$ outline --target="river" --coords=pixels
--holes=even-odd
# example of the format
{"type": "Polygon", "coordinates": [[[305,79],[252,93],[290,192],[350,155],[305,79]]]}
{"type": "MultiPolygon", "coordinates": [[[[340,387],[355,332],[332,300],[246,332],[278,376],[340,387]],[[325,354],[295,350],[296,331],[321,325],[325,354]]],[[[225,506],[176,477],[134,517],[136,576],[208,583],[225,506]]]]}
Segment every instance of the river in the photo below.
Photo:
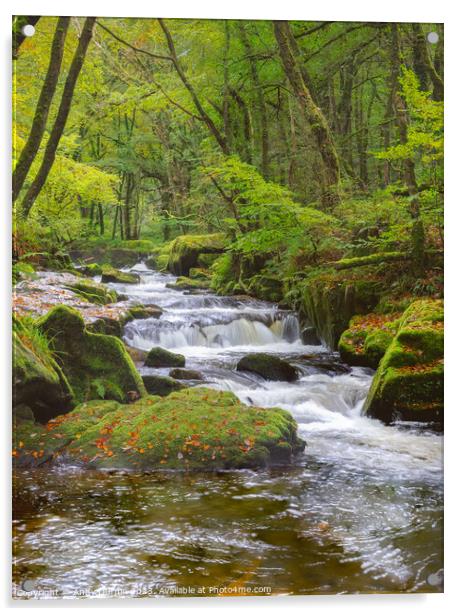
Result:
{"type": "MultiPolygon", "coordinates": [[[[291,468],[196,474],[164,472],[149,474],[111,474],[64,467],[14,472],[14,574],[17,597],[43,590],[56,597],[93,596],[137,596],[241,594],[298,594],[364,592],[441,592],[443,520],[442,436],[418,425],[386,426],[362,415],[362,406],[374,373],[368,369],[348,367],[324,347],[303,345],[296,315],[265,302],[244,298],[220,297],[207,292],[191,294],[165,287],[176,279],[140,264],[131,269],[141,275],[140,285],[110,285],[139,303],[160,305],[164,311],[160,319],[135,320],[125,326],[125,342],[144,351],[158,345],[186,355],[186,368],[200,370],[208,386],[232,391],[246,404],[289,409],[298,423],[300,436],[308,443],[304,453],[291,468]],[[276,354],[297,366],[302,377],[295,383],[270,382],[234,369],[241,356],[256,351],[276,354]]],[[[138,367],[142,373],[168,374],[169,370],[138,367]]]]}

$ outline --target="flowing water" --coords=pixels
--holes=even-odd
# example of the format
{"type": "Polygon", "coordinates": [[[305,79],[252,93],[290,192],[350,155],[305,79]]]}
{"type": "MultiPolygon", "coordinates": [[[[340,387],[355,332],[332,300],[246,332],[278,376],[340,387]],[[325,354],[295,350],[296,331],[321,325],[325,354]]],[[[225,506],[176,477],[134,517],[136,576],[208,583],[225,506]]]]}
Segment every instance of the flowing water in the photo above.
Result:
{"type": "MultiPolygon", "coordinates": [[[[291,594],[365,592],[434,592],[442,590],[442,437],[423,426],[388,426],[362,415],[362,406],[372,378],[372,370],[343,366],[338,357],[322,346],[303,345],[296,315],[271,304],[247,298],[220,297],[207,293],[189,294],[165,287],[176,278],[149,270],[142,263],[132,268],[143,277],[139,285],[111,285],[139,303],[160,305],[164,311],[160,319],[135,320],[125,327],[125,342],[144,351],[158,345],[186,355],[186,367],[201,371],[208,386],[233,391],[244,403],[267,407],[278,406],[289,410],[298,422],[300,435],[307,443],[305,452],[291,468],[202,474],[161,473],[147,474],[110,474],[66,468],[17,472],[15,484],[14,533],[16,596],[136,596],[242,594],[291,594]],[[235,365],[244,354],[260,350],[287,359],[299,368],[302,377],[295,383],[270,382],[250,373],[236,372],[235,365]]],[[[169,370],[138,367],[142,373],[168,374],[169,370]]]]}

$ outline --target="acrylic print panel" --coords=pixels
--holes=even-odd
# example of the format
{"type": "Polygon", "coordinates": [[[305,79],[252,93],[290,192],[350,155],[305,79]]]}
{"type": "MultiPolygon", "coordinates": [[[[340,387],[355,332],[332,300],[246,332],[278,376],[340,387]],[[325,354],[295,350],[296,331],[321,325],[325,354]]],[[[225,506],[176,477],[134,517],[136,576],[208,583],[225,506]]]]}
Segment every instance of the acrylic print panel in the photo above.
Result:
{"type": "Polygon", "coordinates": [[[13,18],[14,115],[13,516],[13,596],[18,599],[59,598],[441,592],[443,587],[442,519],[443,339],[443,29],[442,24],[41,17],[13,18]]]}

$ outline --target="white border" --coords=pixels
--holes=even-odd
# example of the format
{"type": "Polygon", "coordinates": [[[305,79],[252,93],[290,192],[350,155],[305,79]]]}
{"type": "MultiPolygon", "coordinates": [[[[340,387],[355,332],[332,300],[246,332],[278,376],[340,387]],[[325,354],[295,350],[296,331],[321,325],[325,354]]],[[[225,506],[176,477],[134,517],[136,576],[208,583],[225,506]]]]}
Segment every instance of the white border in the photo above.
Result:
{"type": "Polygon", "coordinates": [[[0,344],[3,357],[0,373],[0,391],[3,395],[1,442],[5,470],[0,473],[0,494],[6,495],[3,519],[2,550],[4,567],[1,586],[4,606],[8,609],[78,609],[90,613],[96,609],[131,610],[135,607],[165,612],[219,610],[225,613],[260,609],[278,614],[289,608],[302,614],[310,610],[317,614],[361,614],[382,613],[436,615],[440,609],[451,615],[462,602],[460,598],[462,541],[461,477],[462,419],[463,412],[459,382],[463,380],[462,341],[462,299],[463,233],[462,173],[463,161],[463,93],[461,68],[463,29],[463,17],[459,2],[454,0],[385,0],[379,3],[372,0],[330,0],[324,3],[299,0],[236,0],[226,3],[209,0],[165,0],[151,1],[134,0],[117,3],[98,0],[61,1],[53,0],[5,0],[2,6],[1,33],[2,59],[1,63],[3,92],[0,98],[2,135],[1,148],[5,155],[1,168],[3,192],[1,203],[0,244],[0,278],[2,282],[0,344]],[[10,198],[11,62],[11,14],[38,14],[45,15],[76,15],[166,17],[335,20],[342,21],[404,21],[445,22],[446,170],[446,418],[445,456],[446,488],[445,520],[446,524],[445,595],[382,595],[268,598],[82,601],[12,602],[9,598],[9,584],[10,522],[9,517],[10,449],[8,429],[10,378],[10,266],[11,250],[10,198]]]}

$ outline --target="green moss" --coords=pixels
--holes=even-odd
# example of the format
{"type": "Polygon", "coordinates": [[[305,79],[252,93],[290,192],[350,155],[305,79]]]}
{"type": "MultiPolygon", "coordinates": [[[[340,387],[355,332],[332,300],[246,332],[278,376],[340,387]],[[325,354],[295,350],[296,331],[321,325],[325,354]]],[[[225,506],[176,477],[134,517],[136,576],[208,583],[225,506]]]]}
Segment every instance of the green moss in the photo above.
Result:
{"type": "Polygon", "coordinates": [[[167,283],[166,287],[175,289],[184,290],[207,289],[209,286],[209,282],[206,278],[194,279],[189,278],[184,276],[179,276],[175,282],[176,283],[167,283]]]}
{"type": "Polygon", "coordinates": [[[352,318],[349,324],[349,328],[342,333],[339,341],[338,348],[342,360],[351,365],[362,366],[367,366],[372,368],[376,368],[392,341],[397,330],[398,324],[397,314],[385,315],[380,315],[373,313],[363,316],[356,316],[352,318]]]}
{"type": "Polygon", "coordinates": [[[398,332],[390,345],[381,361],[369,392],[365,406],[365,410],[368,415],[381,419],[388,423],[397,419],[442,422],[443,406],[443,378],[444,374],[443,359],[444,343],[443,320],[443,301],[424,299],[412,303],[400,319],[398,332]]]}
{"type": "Polygon", "coordinates": [[[143,375],[143,382],[148,393],[160,396],[165,396],[175,391],[179,391],[185,387],[175,379],[167,376],[153,375],[143,375]]]}
{"type": "MultiPolygon", "coordinates": [[[[288,463],[306,444],[297,437],[297,424],[288,412],[280,409],[260,409],[243,405],[232,393],[200,388],[178,391],[165,398],[146,397],[133,404],[102,408],[102,402],[84,404],[50,425],[39,437],[43,449],[57,451],[67,459],[101,469],[124,468],[152,470],[161,469],[190,470],[216,470],[234,468],[256,468],[278,463],[288,463]]],[[[27,447],[36,445],[28,442],[19,452],[16,458],[18,464],[25,460],[27,447]]]]}
{"type": "Polygon", "coordinates": [[[36,419],[40,421],[45,421],[72,407],[73,393],[68,381],[56,361],[50,349],[48,340],[30,320],[13,317],[13,363],[12,367],[13,387],[13,406],[26,405],[31,408],[36,419]]]}
{"type": "Polygon", "coordinates": [[[155,305],[151,305],[137,304],[129,308],[123,319],[124,323],[128,322],[131,320],[138,319],[159,318],[163,312],[161,308],[155,305]]]}
{"type": "Polygon", "coordinates": [[[211,273],[206,269],[200,268],[190,268],[189,277],[191,279],[199,279],[206,280],[211,277],[211,273]]]}
{"type": "Polygon", "coordinates": [[[80,271],[86,276],[92,277],[94,276],[98,276],[102,274],[102,266],[96,263],[90,263],[83,265],[80,269],[80,271]]]}
{"type": "Polygon", "coordinates": [[[74,392],[76,400],[81,402],[90,399],[98,398],[115,399],[119,401],[127,401],[134,395],[143,395],[145,391],[142,380],[136,369],[121,340],[111,336],[92,333],[87,330],[81,315],[76,310],[60,304],[38,321],[38,326],[47,337],[55,355],[74,392]]]}
{"type": "Polygon", "coordinates": [[[12,270],[12,278],[13,284],[17,284],[20,280],[25,279],[32,279],[36,278],[35,270],[32,264],[24,262],[19,261],[13,265],[12,270]]]}
{"type": "Polygon", "coordinates": [[[180,354],[173,353],[161,347],[153,347],[149,352],[145,360],[145,365],[149,367],[185,367],[185,357],[180,354]]]}
{"type": "Polygon", "coordinates": [[[137,252],[139,254],[147,254],[151,252],[154,248],[154,244],[151,240],[139,239],[137,240],[122,240],[119,245],[122,248],[137,252]]]}
{"type": "Polygon", "coordinates": [[[301,307],[302,316],[306,318],[316,329],[318,336],[331,348],[336,348],[342,332],[348,328],[350,320],[354,315],[362,315],[371,312],[378,302],[382,288],[382,282],[371,272],[364,271],[359,279],[350,273],[350,278],[346,273],[323,269],[311,272],[300,285],[301,307]]]}
{"type": "Polygon", "coordinates": [[[88,280],[81,280],[67,286],[67,288],[83,299],[89,302],[102,305],[117,302],[117,295],[116,291],[110,289],[104,285],[88,280]]]}
{"type": "Polygon", "coordinates": [[[109,282],[127,284],[135,284],[140,282],[140,278],[137,274],[129,272],[122,272],[107,264],[103,264],[102,269],[101,282],[109,282]]]}
{"type": "Polygon", "coordinates": [[[217,259],[219,255],[212,253],[200,253],[197,259],[198,267],[202,268],[209,269],[217,259]]]}
{"type": "Polygon", "coordinates": [[[168,268],[173,274],[178,275],[188,276],[190,268],[197,267],[199,254],[219,254],[225,250],[225,235],[221,233],[207,235],[185,235],[177,237],[170,245],[168,268]]]}

